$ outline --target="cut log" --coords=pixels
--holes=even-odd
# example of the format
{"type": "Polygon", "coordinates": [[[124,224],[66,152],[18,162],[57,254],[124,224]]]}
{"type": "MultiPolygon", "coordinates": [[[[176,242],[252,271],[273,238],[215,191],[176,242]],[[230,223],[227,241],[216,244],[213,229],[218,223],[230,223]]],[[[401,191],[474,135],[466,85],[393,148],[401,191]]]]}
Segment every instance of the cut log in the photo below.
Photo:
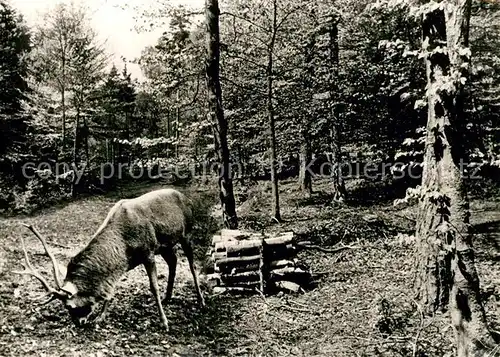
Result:
{"type": "Polygon", "coordinates": [[[271,275],[276,276],[283,276],[289,274],[308,274],[310,273],[300,268],[290,267],[285,267],[283,268],[275,269],[271,270],[271,275]]]}
{"type": "Polygon", "coordinates": [[[270,272],[269,282],[277,284],[281,281],[287,281],[295,283],[306,287],[312,285],[312,276],[309,271],[304,270],[299,268],[283,268],[279,269],[276,269],[270,272]]]}
{"type": "Polygon", "coordinates": [[[279,260],[271,262],[271,268],[276,269],[290,267],[294,267],[296,266],[296,262],[291,260],[279,260]]]}
{"type": "MultiPolygon", "coordinates": [[[[231,265],[227,266],[221,266],[215,263],[215,272],[219,272],[227,274],[237,274],[242,272],[255,271],[259,270],[259,262],[255,263],[249,263],[248,265],[232,266],[231,265]]],[[[296,263],[292,261],[288,260],[280,260],[271,262],[271,268],[276,268],[274,269],[289,267],[295,267],[296,263]]]]}
{"type": "Polygon", "coordinates": [[[253,294],[257,291],[253,288],[243,287],[216,287],[213,289],[213,293],[216,294],[230,293],[231,294],[253,294]]]}
{"type": "MultiPolygon", "coordinates": [[[[259,250],[262,245],[262,240],[251,240],[249,241],[242,241],[220,242],[215,245],[215,249],[217,253],[221,253],[226,252],[226,257],[234,257],[259,254],[259,250]]],[[[278,241],[274,241],[271,245],[266,245],[265,252],[269,255],[267,259],[276,260],[289,257],[296,254],[296,248],[291,244],[278,244],[278,241]]]]}
{"type": "Polygon", "coordinates": [[[212,239],[212,244],[215,245],[217,243],[222,241],[222,237],[219,235],[214,235],[212,239]]]}
{"type": "Polygon", "coordinates": [[[211,257],[214,262],[216,262],[223,259],[227,258],[227,253],[223,251],[224,252],[214,252],[211,257]]]}
{"type": "Polygon", "coordinates": [[[255,256],[232,257],[221,259],[216,261],[216,265],[220,270],[222,272],[227,273],[231,271],[236,268],[236,272],[252,270],[256,270],[248,267],[251,266],[253,267],[258,265],[261,258],[260,255],[253,255],[255,256]]]}
{"type": "Polygon", "coordinates": [[[243,239],[249,236],[249,233],[245,233],[239,230],[222,229],[220,233],[221,236],[223,241],[226,240],[238,240],[243,239]]]}
{"type": "Polygon", "coordinates": [[[228,256],[249,255],[249,252],[258,252],[260,246],[262,246],[262,240],[252,239],[254,240],[237,241],[229,242],[224,246],[228,256]]]}
{"type": "Polygon", "coordinates": [[[231,264],[238,265],[238,263],[258,262],[260,259],[260,255],[255,255],[253,256],[232,257],[230,257],[226,258],[218,260],[217,259],[217,264],[221,266],[231,264]]]}
{"type": "Polygon", "coordinates": [[[265,243],[268,245],[272,245],[289,244],[293,242],[293,233],[289,233],[273,238],[269,238],[265,239],[265,243]]]}
{"type": "Polygon", "coordinates": [[[301,286],[298,284],[293,282],[287,281],[280,281],[276,283],[277,288],[290,292],[295,293],[299,293],[301,290],[301,286]]]}
{"type": "Polygon", "coordinates": [[[225,274],[219,275],[222,281],[229,284],[237,282],[258,282],[259,280],[259,276],[258,272],[254,271],[249,271],[247,272],[243,272],[236,274],[225,274]]]}
{"type": "Polygon", "coordinates": [[[224,286],[231,287],[246,287],[250,288],[257,289],[260,287],[260,282],[258,281],[256,282],[236,282],[228,283],[224,284],[224,286]]]}

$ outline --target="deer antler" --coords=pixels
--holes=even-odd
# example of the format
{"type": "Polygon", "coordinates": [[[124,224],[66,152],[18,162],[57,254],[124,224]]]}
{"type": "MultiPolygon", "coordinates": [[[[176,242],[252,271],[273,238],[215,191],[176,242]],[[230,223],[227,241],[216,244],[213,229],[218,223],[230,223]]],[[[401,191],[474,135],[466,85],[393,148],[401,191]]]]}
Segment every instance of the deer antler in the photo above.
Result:
{"type": "Polygon", "coordinates": [[[24,255],[25,263],[25,270],[23,271],[15,271],[13,272],[17,274],[30,275],[34,277],[39,280],[44,287],[51,295],[56,296],[60,295],[58,291],[51,287],[50,285],[44,277],[34,268],[29,259],[24,240],[21,236],[21,242],[24,255]]]}
{"type": "MultiPolygon", "coordinates": [[[[60,290],[62,286],[62,282],[60,276],[60,272],[57,261],[54,256],[50,250],[46,241],[41,235],[36,228],[31,225],[23,224],[26,227],[39,239],[43,246],[46,253],[49,257],[52,263],[53,273],[57,289],[59,289],[60,290]]],[[[24,240],[23,242],[23,248],[25,252],[25,257],[27,257],[27,254],[24,245],[24,240]]]]}

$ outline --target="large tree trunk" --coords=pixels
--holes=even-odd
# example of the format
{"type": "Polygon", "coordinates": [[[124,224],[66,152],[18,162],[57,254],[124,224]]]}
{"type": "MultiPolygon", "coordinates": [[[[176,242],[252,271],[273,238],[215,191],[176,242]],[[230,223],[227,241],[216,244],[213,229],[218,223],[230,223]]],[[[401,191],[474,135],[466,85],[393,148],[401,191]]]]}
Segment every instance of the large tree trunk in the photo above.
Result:
{"type": "Polygon", "coordinates": [[[341,159],[342,161],[341,148],[341,138],[339,104],[340,95],[339,76],[340,54],[338,22],[340,21],[336,18],[332,18],[329,30],[330,50],[330,58],[332,66],[332,81],[331,90],[332,111],[330,127],[330,134],[332,157],[332,181],[333,201],[340,202],[344,201],[346,197],[346,192],[342,174],[341,159]]]}
{"type": "Polygon", "coordinates": [[[281,221],[279,198],[279,192],[277,168],[278,165],[276,151],[276,140],[275,119],[273,99],[273,70],[274,58],[273,53],[278,29],[277,18],[277,1],[273,0],[273,13],[272,36],[268,49],[267,81],[267,104],[269,132],[269,143],[270,163],[272,194],[273,203],[272,204],[272,217],[279,222],[281,221]]]}
{"type": "Polygon", "coordinates": [[[468,56],[460,56],[461,51],[467,44],[470,0],[455,0],[455,7],[446,14],[442,10],[438,9],[426,15],[423,20],[423,33],[424,43],[428,43],[426,60],[428,87],[427,93],[428,107],[428,119],[422,190],[417,227],[417,265],[415,286],[417,295],[427,312],[432,313],[438,310],[450,310],[457,340],[457,355],[461,357],[466,356],[482,356],[493,341],[487,327],[479,286],[479,280],[475,266],[469,220],[469,204],[462,169],[465,153],[463,149],[465,140],[463,128],[465,121],[463,87],[460,77],[467,78],[468,56]],[[438,86],[454,83],[454,89],[443,91],[438,86]],[[447,44],[448,52],[434,51],[447,44]],[[460,72],[458,78],[452,76],[460,72]]]}
{"type": "Polygon", "coordinates": [[[220,197],[224,223],[227,228],[232,229],[236,229],[238,225],[235,200],[233,190],[232,176],[230,162],[230,156],[227,137],[228,125],[227,121],[224,115],[222,101],[222,93],[220,81],[220,50],[219,17],[219,8],[217,0],[206,0],[206,27],[207,47],[206,74],[208,91],[209,113],[212,123],[214,123],[216,145],[220,167],[219,180],[220,197]]]}

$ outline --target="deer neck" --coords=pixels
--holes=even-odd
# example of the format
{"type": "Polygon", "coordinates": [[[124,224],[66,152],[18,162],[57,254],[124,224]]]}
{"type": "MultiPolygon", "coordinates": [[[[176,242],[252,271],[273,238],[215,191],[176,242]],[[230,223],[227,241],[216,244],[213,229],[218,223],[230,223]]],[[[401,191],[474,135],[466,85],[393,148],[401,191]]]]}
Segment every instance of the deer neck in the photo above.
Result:
{"type": "Polygon", "coordinates": [[[68,269],[67,281],[70,281],[75,284],[79,291],[86,291],[93,295],[101,297],[105,299],[109,299],[113,296],[115,287],[119,280],[128,270],[129,264],[127,260],[126,247],[123,242],[115,232],[108,230],[104,230],[94,237],[87,247],[71,260],[68,269]]]}

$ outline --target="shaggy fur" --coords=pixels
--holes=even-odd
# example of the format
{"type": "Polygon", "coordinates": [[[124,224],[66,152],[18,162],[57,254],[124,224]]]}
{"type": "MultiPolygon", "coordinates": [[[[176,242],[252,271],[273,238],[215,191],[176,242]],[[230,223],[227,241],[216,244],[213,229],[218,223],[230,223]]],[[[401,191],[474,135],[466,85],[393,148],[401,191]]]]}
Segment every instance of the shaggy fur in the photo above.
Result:
{"type": "MultiPolygon", "coordinates": [[[[191,248],[186,236],[187,230],[191,227],[192,213],[190,203],[186,196],[173,189],[164,189],[148,193],[134,199],[122,200],[116,203],[88,245],[69,262],[65,284],[73,284],[77,290],[77,294],[72,297],[71,308],[92,305],[99,301],[107,301],[111,299],[114,293],[114,289],[121,276],[138,265],[144,264],[150,276],[151,288],[155,296],[156,269],[154,263],[154,255],[161,253],[169,265],[169,287],[167,291],[167,295],[171,294],[174,276],[176,260],[173,248],[179,241],[190,263],[199,299],[203,302],[192,262],[193,258],[191,248]]],[[[161,315],[163,309],[159,306],[161,315]]],[[[91,312],[95,310],[93,306],[91,312]]]]}

